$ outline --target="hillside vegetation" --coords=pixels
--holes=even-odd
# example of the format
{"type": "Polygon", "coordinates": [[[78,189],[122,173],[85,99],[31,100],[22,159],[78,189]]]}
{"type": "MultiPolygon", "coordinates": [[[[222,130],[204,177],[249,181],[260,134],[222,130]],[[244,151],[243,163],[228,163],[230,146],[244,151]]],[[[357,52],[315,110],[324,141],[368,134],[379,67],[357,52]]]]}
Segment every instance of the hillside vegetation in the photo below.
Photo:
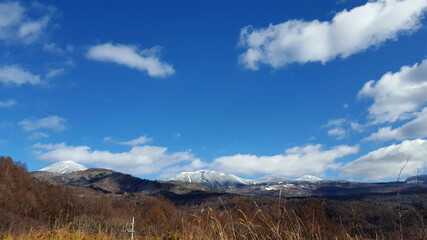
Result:
{"type": "Polygon", "coordinates": [[[15,162],[9,157],[0,157],[0,239],[130,239],[130,234],[124,231],[130,227],[130,220],[134,215],[136,226],[136,239],[351,239],[427,239],[426,221],[427,213],[425,209],[426,197],[421,195],[402,196],[400,209],[395,198],[389,197],[367,199],[363,201],[336,201],[319,198],[313,199],[297,199],[289,200],[277,198],[244,196],[228,194],[217,197],[208,198],[201,202],[175,205],[173,201],[160,194],[152,196],[124,193],[120,195],[101,193],[85,187],[66,187],[53,185],[45,181],[36,180],[27,172],[25,164],[15,162]]]}

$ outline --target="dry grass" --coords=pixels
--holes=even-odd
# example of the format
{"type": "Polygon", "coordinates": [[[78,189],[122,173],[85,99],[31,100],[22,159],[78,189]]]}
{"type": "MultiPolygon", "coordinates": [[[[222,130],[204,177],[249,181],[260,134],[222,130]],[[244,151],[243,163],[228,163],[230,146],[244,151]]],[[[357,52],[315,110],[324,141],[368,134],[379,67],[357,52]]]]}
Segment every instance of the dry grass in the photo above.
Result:
{"type": "Polygon", "coordinates": [[[211,208],[205,211],[202,210],[199,214],[194,214],[192,219],[185,224],[182,228],[181,239],[213,239],[217,240],[240,239],[257,240],[266,239],[283,240],[287,239],[291,240],[310,239],[353,239],[342,229],[335,232],[331,232],[331,227],[326,219],[324,214],[319,214],[319,209],[316,202],[312,205],[304,208],[302,217],[298,216],[295,211],[286,209],[285,204],[281,205],[279,200],[277,211],[272,214],[263,210],[254,201],[253,205],[256,207],[253,211],[243,210],[239,208],[230,210],[225,209],[221,211],[215,210],[211,208]]]}
{"type": "MultiPolygon", "coordinates": [[[[344,232],[331,233],[324,225],[319,222],[318,216],[305,216],[312,219],[312,221],[308,221],[301,218],[293,211],[288,211],[282,207],[279,214],[274,217],[260,209],[250,213],[245,213],[242,209],[232,210],[218,210],[210,208],[206,210],[201,210],[198,214],[193,214],[186,219],[182,219],[182,224],[176,229],[163,234],[156,232],[151,232],[137,236],[137,239],[173,239],[204,240],[208,239],[217,240],[227,240],[242,239],[253,240],[270,239],[281,240],[287,239],[291,240],[312,239],[366,239],[358,236],[352,237],[348,234],[344,232]]],[[[102,229],[101,226],[95,234],[92,229],[88,228],[91,224],[87,223],[75,228],[70,226],[49,230],[40,230],[36,231],[32,230],[25,234],[5,234],[0,239],[59,239],[69,240],[92,239],[106,240],[111,239],[129,239],[129,234],[122,231],[112,231],[112,229],[102,229]]]]}
{"type": "Polygon", "coordinates": [[[131,217],[135,216],[136,230],[136,239],[229,240],[254,240],[269,239],[273,240],[332,239],[399,239],[401,232],[404,239],[427,239],[425,221],[427,213],[423,206],[417,210],[401,208],[397,209],[392,205],[388,206],[361,202],[343,202],[318,199],[291,200],[240,196],[226,196],[222,199],[214,199],[200,205],[195,205],[188,209],[178,208],[170,201],[161,196],[152,197],[136,194],[115,198],[91,192],[81,188],[65,188],[32,179],[23,167],[16,166],[12,159],[0,157],[0,239],[129,239],[131,235],[123,230],[129,228],[131,217]]]}

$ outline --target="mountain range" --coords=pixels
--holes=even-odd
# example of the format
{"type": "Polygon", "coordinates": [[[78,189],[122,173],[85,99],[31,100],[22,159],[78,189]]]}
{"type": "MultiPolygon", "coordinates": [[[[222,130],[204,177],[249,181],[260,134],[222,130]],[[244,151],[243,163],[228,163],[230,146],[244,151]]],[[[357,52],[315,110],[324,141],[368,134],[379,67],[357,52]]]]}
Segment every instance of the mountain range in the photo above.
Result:
{"type": "Polygon", "coordinates": [[[396,187],[398,187],[400,192],[404,193],[427,192],[427,175],[423,175],[411,177],[401,182],[397,186],[395,181],[391,182],[383,182],[373,183],[359,182],[340,180],[324,180],[314,176],[308,175],[295,179],[289,179],[278,176],[268,175],[261,178],[252,180],[240,178],[234,175],[214,171],[204,170],[193,172],[183,172],[170,180],[197,183],[216,190],[231,193],[250,195],[272,196],[275,197],[281,195],[287,197],[301,197],[320,196],[338,199],[353,199],[375,194],[386,195],[396,193],[396,187]]]}
{"type": "Polygon", "coordinates": [[[397,187],[402,194],[421,193],[427,193],[427,175],[414,176],[400,182],[390,182],[368,183],[338,180],[324,180],[314,176],[307,175],[297,179],[288,179],[278,176],[269,175],[258,179],[244,179],[233,175],[215,171],[201,170],[194,172],[184,172],[167,181],[154,181],[142,179],[129,175],[106,169],[94,168],[89,169],[72,161],[67,161],[54,164],[35,172],[31,173],[33,177],[62,185],[87,187],[97,191],[110,194],[141,193],[150,195],[161,194],[176,201],[201,198],[220,195],[224,193],[267,196],[303,197],[320,196],[338,199],[355,199],[370,195],[388,195],[395,194],[397,187]]]}
{"type": "Polygon", "coordinates": [[[300,183],[303,182],[316,183],[314,182],[322,181],[322,179],[314,176],[306,175],[300,178],[296,179],[287,179],[279,176],[269,175],[262,177],[258,179],[244,179],[231,174],[227,174],[220,172],[208,170],[201,170],[193,172],[183,172],[179,174],[170,180],[197,183],[208,187],[214,189],[222,191],[231,191],[248,186],[259,185],[263,185],[282,184],[292,182],[300,183]]]}

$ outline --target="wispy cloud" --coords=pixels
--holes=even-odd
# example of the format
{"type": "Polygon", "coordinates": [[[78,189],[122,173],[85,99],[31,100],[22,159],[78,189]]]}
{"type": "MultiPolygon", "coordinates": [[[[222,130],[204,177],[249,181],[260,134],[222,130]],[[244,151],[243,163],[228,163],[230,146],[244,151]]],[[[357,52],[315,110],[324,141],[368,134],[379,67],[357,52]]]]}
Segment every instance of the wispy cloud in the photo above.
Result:
{"type": "Polygon", "coordinates": [[[331,136],[335,137],[339,140],[343,139],[349,135],[351,131],[353,131],[362,132],[364,127],[358,123],[354,121],[344,118],[339,118],[335,119],[332,119],[328,121],[329,122],[322,127],[327,128],[328,128],[328,135],[331,136]]]}
{"type": "Polygon", "coordinates": [[[12,66],[6,66],[0,67],[0,82],[6,85],[11,86],[20,86],[24,84],[36,85],[41,83],[39,75],[35,75],[28,71],[27,71],[16,65],[12,66]]]}
{"type": "Polygon", "coordinates": [[[9,108],[18,104],[17,101],[14,100],[14,99],[10,99],[6,101],[0,101],[0,107],[9,108]]]}
{"type": "Polygon", "coordinates": [[[0,4],[0,39],[10,42],[21,42],[27,44],[31,43],[40,38],[51,22],[51,20],[55,12],[54,8],[49,6],[34,2],[25,6],[18,2],[8,1],[0,4]]]}
{"type": "Polygon", "coordinates": [[[145,136],[139,136],[141,137],[128,141],[126,141],[118,142],[118,144],[126,145],[130,146],[134,146],[143,145],[152,141],[154,139],[150,138],[149,138],[144,135],[145,136]]]}
{"type": "Polygon", "coordinates": [[[61,117],[55,116],[49,116],[44,118],[32,120],[28,119],[21,121],[17,124],[19,125],[26,131],[34,131],[40,129],[48,129],[56,131],[62,131],[66,129],[65,124],[65,119],[61,117]]]}
{"type": "Polygon", "coordinates": [[[328,135],[330,136],[334,136],[338,139],[343,139],[346,135],[346,131],[341,127],[336,127],[328,130],[328,135]]]}
{"type": "Polygon", "coordinates": [[[147,71],[148,75],[155,77],[165,77],[174,74],[175,71],[173,67],[167,63],[160,61],[159,55],[156,49],[158,48],[150,49],[140,50],[135,46],[118,44],[106,43],[90,47],[87,56],[89,59],[98,61],[111,62],[122,65],[142,71],[147,71]]]}
{"type": "Polygon", "coordinates": [[[39,139],[42,138],[48,138],[49,136],[50,135],[42,132],[35,132],[31,134],[28,138],[28,139],[33,140],[39,139]]]}
{"type": "Polygon", "coordinates": [[[63,48],[58,45],[59,44],[53,43],[45,43],[43,46],[43,50],[44,50],[53,54],[60,55],[61,55],[68,52],[72,52],[74,51],[74,47],[71,45],[67,45],[63,48]]]}
{"type": "Polygon", "coordinates": [[[47,74],[46,73],[46,78],[51,78],[61,75],[65,73],[65,69],[63,68],[55,68],[57,69],[53,69],[49,70],[47,74]]]}
{"type": "Polygon", "coordinates": [[[126,145],[134,147],[134,146],[143,145],[149,143],[153,141],[153,138],[149,138],[145,135],[139,137],[138,138],[127,141],[118,141],[112,138],[111,136],[107,137],[104,138],[104,141],[109,142],[111,142],[117,144],[126,145]]]}
{"type": "Polygon", "coordinates": [[[45,15],[42,19],[34,21],[28,22],[24,22],[19,28],[18,36],[22,39],[29,43],[35,41],[46,27],[50,21],[50,17],[45,15]]]}
{"type": "Polygon", "coordinates": [[[323,22],[316,20],[310,21],[292,20],[279,24],[257,29],[251,26],[244,27],[241,31],[240,45],[248,50],[240,56],[240,62],[247,68],[257,70],[260,64],[268,64],[274,68],[278,68],[290,63],[296,62],[300,63],[315,62],[325,63],[339,57],[344,58],[363,51],[373,46],[378,46],[389,40],[394,40],[403,33],[412,33],[420,27],[422,19],[427,8],[427,1],[421,0],[379,0],[375,1],[368,1],[365,5],[349,10],[344,10],[336,14],[332,20],[323,22]]]}
{"type": "Polygon", "coordinates": [[[344,125],[347,121],[347,119],[345,118],[338,118],[336,119],[332,119],[328,121],[328,123],[324,126],[327,127],[335,127],[344,125]]]}

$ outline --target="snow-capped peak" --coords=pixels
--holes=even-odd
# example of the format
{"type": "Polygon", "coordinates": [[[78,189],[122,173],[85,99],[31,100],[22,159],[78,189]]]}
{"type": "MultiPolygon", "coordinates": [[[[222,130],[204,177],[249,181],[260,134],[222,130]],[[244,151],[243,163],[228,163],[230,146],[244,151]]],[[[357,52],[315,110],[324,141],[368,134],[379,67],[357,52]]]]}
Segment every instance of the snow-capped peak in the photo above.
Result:
{"type": "Polygon", "coordinates": [[[253,180],[253,185],[260,184],[268,184],[275,183],[280,184],[287,181],[288,179],[278,176],[273,175],[269,175],[253,180]]]}
{"type": "Polygon", "coordinates": [[[63,174],[70,173],[78,171],[83,171],[88,169],[84,166],[73,161],[61,161],[63,162],[58,162],[46,167],[39,170],[39,171],[43,171],[59,173],[63,174]]]}
{"type": "Polygon", "coordinates": [[[315,182],[323,180],[323,179],[320,178],[315,176],[309,175],[303,175],[305,176],[296,179],[294,180],[302,181],[315,182]]]}
{"type": "Polygon", "coordinates": [[[171,179],[176,181],[189,182],[197,183],[213,188],[220,188],[229,186],[246,185],[248,184],[248,181],[240,178],[234,175],[228,174],[221,172],[214,171],[208,170],[201,170],[193,172],[183,172],[179,174],[175,177],[171,179]]]}

